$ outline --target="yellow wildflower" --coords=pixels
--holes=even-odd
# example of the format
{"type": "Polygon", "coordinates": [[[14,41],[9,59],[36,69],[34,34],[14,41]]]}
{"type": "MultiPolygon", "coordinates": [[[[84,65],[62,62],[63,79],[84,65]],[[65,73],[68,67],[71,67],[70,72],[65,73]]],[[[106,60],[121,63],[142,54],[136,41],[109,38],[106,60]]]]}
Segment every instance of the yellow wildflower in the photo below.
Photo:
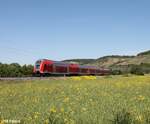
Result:
{"type": "Polygon", "coordinates": [[[81,77],[77,76],[79,77],[72,77],[72,80],[76,80],[80,81],[81,79],[81,77]]]}
{"type": "Polygon", "coordinates": [[[64,122],[67,123],[68,121],[68,119],[66,118],[64,118],[64,122]]]}
{"type": "Polygon", "coordinates": [[[55,107],[51,107],[53,108],[50,108],[50,112],[52,113],[56,113],[56,111],[55,107]]]}
{"type": "Polygon", "coordinates": [[[137,99],[140,101],[146,100],[145,99],[145,97],[141,95],[139,95],[137,99]]]}
{"type": "Polygon", "coordinates": [[[34,115],[34,118],[37,119],[38,117],[38,115],[34,115]]]}
{"type": "Polygon", "coordinates": [[[37,119],[39,117],[40,113],[39,112],[35,112],[34,114],[34,118],[37,119]]]}
{"type": "Polygon", "coordinates": [[[136,120],[140,121],[141,123],[143,121],[143,117],[140,115],[139,114],[136,118],[136,120]]]}
{"type": "Polygon", "coordinates": [[[82,76],[83,79],[90,80],[95,80],[96,78],[96,76],[82,76]]]}
{"type": "Polygon", "coordinates": [[[45,124],[49,124],[49,120],[47,118],[45,121],[45,124]]]}

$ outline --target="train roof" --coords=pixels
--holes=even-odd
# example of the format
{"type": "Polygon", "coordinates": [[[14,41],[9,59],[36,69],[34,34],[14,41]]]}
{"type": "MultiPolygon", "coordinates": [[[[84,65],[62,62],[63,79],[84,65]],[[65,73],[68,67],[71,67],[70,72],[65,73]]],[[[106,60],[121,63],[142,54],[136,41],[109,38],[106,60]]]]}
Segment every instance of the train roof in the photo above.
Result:
{"type": "Polygon", "coordinates": [[[72,63],[60,61],[56,61],[47,59],[40,59],[36,61],[51,61],[57,64],[58,63],[65,64],[78,65],[80,65],[76,63],[72,63]]]}
{"type": "Polygon", "coordinates": [[[44,60],[48,61],[52,61],[53,60],[43,59],[39,59],[36,61],[44,61],[44,60]]]}

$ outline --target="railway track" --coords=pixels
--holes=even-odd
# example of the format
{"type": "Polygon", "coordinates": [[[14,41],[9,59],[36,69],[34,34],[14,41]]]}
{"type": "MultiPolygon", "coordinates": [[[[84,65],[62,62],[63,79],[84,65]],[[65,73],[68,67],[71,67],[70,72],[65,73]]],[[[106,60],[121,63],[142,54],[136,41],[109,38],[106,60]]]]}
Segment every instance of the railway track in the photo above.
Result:
{"type": "Polygon", "coordinates": [[[10,81],[13,80],[11,81],[16,80],[56,80],[61,79],[65,79],[68,77],[0,77],[0,81],[8,81],[6,80],[10,81]]]}

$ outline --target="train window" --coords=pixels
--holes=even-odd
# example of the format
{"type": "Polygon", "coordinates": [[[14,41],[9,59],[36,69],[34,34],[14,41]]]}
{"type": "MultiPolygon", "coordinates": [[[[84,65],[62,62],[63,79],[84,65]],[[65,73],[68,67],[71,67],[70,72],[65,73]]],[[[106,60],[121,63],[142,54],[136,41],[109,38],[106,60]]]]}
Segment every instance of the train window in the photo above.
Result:
{"type": "Polygon", "coordinates": [[[36,69],[39,69],[40,67],[40,65],[36,65],[36,69]]]}
{"type": "Polygon", "coordinates": [[[50,64],[48,64],[48,68],[51,68],[53,66],[50,64]]]}

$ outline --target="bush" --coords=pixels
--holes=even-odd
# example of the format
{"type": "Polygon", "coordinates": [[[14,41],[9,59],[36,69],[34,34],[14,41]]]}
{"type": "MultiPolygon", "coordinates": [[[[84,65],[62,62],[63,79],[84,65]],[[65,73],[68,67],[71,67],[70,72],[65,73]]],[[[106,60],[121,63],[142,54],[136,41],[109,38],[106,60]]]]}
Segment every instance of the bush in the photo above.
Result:
{"type": "Polygon", "coordinates": [[[112,75],[121,75],[122,73],[122,71],[120,70],[113,70],[111,71],[112,75]]]}
{"type": "Polygon", "coordinates": [[[139,66],[134,66],[130,68],[132,69],[131,70],[130,73],[133,74],[140,75],[144,75],[144,73],[141,67],[139,66]]]}

